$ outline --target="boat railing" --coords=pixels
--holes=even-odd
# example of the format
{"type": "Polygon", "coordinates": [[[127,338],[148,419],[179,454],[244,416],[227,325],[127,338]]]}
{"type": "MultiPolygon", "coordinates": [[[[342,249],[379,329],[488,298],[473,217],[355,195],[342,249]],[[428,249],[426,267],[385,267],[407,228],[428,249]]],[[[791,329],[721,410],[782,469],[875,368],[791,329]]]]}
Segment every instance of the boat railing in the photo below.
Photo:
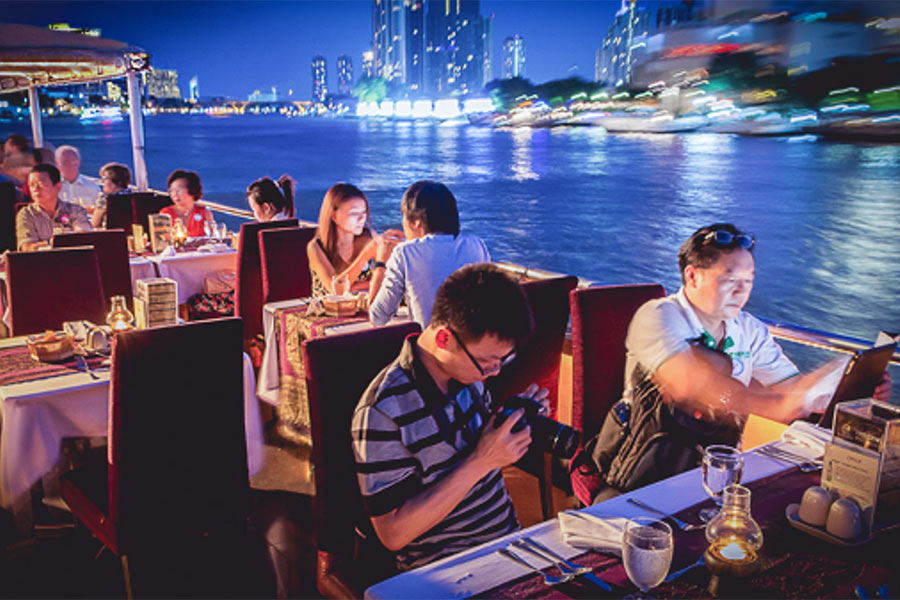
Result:
{"type": "MultiPolygon", "coordinates": [[[[774,337],[791,342],[834,352],[851,353],[861,349],[871,348],[872,342],[863,339],[805,327],[782,321],[760,317],[761,321],[766,325],[774,337]]],[[[546,270],[526,267],[512,263],[496,263],[498,267],[518,277],[533,279],[547,279],[565,276],[561,274],[546,270]]],[[[578,288],[591,287],[598,284],[592,281],[579,278],[578,288]]],[[[890,361],[893,365],[900,365],[900,352],[895,352],[890,361]]]]}

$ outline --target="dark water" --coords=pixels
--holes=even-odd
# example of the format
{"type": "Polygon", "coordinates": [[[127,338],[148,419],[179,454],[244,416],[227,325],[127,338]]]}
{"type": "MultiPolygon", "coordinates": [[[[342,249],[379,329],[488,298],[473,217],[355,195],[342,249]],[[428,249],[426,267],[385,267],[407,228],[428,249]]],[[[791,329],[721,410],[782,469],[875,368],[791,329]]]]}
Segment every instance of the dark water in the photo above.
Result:
{"type": "MultiPolygon", "coordinates": [[[[298,181],[298,216],[315,221],[324,190],[339,180],[355,183],[369,194],[376,228],[400,225],[399,201],[406,185],[427,177],[446,183],[458,198],[464,230],[484,237],[494,258],[581,276],[601,283],[662,282],[671,293],[678,289],[677,248],[697,227],[716,221],[731,221],[757,235],[757,279],[748,309],[755,314],[869,339],[880,329],[900,332],[900,146],[841,144],[807,140],[757,139],[710,134],[609,136],[590,128],[496,131],[484,128],[406,122],[284,118],[275,116],[212,117],[163,115],[145,118],[150,186],[164,190],[167,173],[181,166],[201,173],[207,199],[245,207],[244,188],[256,177],[289,173],[298,181]]],[[[105,161],[131,162],[128,123],[84,125],[70,118],[45,119],[45,137],[53,144],[73,143],[82,149],[84,171],[93,175],[105,161]]],[[[0,124],[0,136],[14,126],[0,124]]]]}

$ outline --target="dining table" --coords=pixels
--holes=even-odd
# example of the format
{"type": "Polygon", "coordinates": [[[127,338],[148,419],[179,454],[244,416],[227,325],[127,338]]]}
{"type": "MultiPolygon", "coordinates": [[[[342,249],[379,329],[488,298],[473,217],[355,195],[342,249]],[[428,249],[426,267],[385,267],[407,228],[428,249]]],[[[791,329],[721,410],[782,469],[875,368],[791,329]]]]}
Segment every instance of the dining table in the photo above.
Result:
{"type": "MultiPolygon", "coordinates": [[[[64,438],[107,436],[110,381],[109,359],[100,357],[88,359],[89,372],[75,362],[43,363],[32,358],[27,350],[24,336],[0,340],[0,507],[14,510],[29,501],[31,487],[54,468],[60,458],[61,444],[64,438]]],[[[255,391],[256,383],[250,358],[243,354],[243,394],[248,467],[251,476],[262,468],[265,456],[263,431],[255,391]]],[[[170,406],[173,418],[177,418],[178,406],[170,406]]]]}
{"type": "MultiPolygon", "coordinates": [[[[762,528],[764,536],[757,572],[742,578],[714,577],[704,564],[650,590],[651,598],[697,598],[718,597],[767,598],[857,597],[856,588],[874,598],[878,589],[900,592],[900,554],[895,550],[900,537],[897,529],[880,531],[867,544],[829,543],[791,526],[785,512],[790,503],[799,503],[805,489],[820,482],[820,471],[805,472],[796,465],[752,451],[745,451],[742,483],[751,489],[751,514],[762,528]]],[[[379,582],[364,591],[368,600],[387,600],[405,598],[614,598],[636,593],[621,560],[621,553],[603,542],[590,549],[572,547],[566,542],[559,518],[555,518],[379,582]],[[508,559],[497,552],[526,535],[563,557],[591,569],[590,573],[553,586],[546,584],[543,576],[508,559]],[[609,591],[597,584],[598,579],[610,587],[609,591]]],[[[577,511],[576,520],[654,517],[655,515],[629,501],[634,498],[690,524],[699,524],[699,510],[712,504],[703,487],[699,467],[577,511]]],[[[684,532],[673,524],[674,552],[670,574],[696,563],[709,545],[703,527],[684,532]]],[[[559,569],[526,553],[512,548],[533,566],[552,576],[560,575],[559,569]]],[[[768,445],[784,444],[779,440],[768,445]]]]}
{"type": "Polygon", "coordinates": [[[153,264],[156,270],[155,276],[169,278],[177,282],[177,301],[179,305],[186,303],[191,296],[204,292],[204,282],[206,278],[212,276],[221,271],[235,271],[236,265],[237,251],[223,245],[210,245],[207,249],[199,249],[177,252],[173,251],[147,255],[145,258],[153,264]]]}

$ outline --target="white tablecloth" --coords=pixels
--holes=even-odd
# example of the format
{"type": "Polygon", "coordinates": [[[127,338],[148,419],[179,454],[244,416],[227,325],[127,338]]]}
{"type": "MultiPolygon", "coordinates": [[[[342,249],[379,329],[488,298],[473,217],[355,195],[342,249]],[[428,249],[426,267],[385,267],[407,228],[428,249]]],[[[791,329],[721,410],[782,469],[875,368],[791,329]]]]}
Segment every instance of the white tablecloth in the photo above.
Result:
{"type": "MultiPolygon", "coordinates": [[[[56,465],[60,454],[60,443],[64,437],[94,437],[107,435],[109,383],[109,367],[92,369],[101,379],[95,380],[83,372],[8,385],[0,386],[0,414],[2,418],[0,433],[0,507],[9,508],[28,498],[31,486],[56,465]]],[[[244,403],[248,465],[251,476],[262,468],[265,454],[262,425],[254,392],[255,380],[249,356],[244,354],[244,403]]],[[[1,347],[22,344],[22,337],[2,341],[1,347]]]]}
{"type": "Polygon", "coordinates": [[[130,265],[132,289],[132,294],[136,288],[136,283],[137,279],[154,278],[158,276],[155,264],[147,258],[141,257],[132,257],[130,260],[130,265]]]}
{"type": "Polygon", "coordinates": [[[215,253],[194,251],[181,253],[171,256],[163,256],[157,255],[148,257],[157,267],[158,276],[171,278],[178,283],[178,303],[183,304],[193,295],[203,292],[205,278],[223,270],[235,270],[237,253],[234,249],[222,252],[215,253]]]}
{"type": "MultiPolygon", "coordinates": [[[[584,552],[565,544],[556,518],[510,534],[496,540],[393,577],[366,589],[365,598],[372,600],[419,598],[461,598],[480,593],[529,573],[526,569],[497,554],[496,550],[506,547],[512,541],[524,535],[529,535],[568,559],[584,552]]],[[[707,499],[701,480],[700,468],[696,468],[662,481],[583,509],[584,512],[603,517],[619,517],[654,516],[627,502],[628,497],[638,498],[671,515],[707,499]]],[[[748,483],[793,467],[752,452],[746,452],[742,480],[748,483]]],[[[776,444],[786,447],[781,441],[776,444]]]]}

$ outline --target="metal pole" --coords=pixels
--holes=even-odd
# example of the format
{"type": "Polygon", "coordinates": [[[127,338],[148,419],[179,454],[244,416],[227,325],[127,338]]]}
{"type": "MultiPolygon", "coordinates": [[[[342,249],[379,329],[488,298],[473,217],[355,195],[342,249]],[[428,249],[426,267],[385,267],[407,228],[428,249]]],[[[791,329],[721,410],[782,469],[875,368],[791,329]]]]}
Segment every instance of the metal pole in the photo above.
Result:
{"type": "Polygon", "coordinates": [[[33,147],[38,148],[43,147],[44,142],[43,137],[41,118],[39,99],[38,88],[34,86],[28,88],[28,98],[30,111],[32,131],[33,147]]]}
{"type": "Polygon", "coordinates": [[[148,175],[144,155],[145,146],[143,122],[142,116],[140,87],[138,79],[139,73],[133,70],[129,70],[126,77],[129,106],[129,111],[133,156],[135,183],[138,191],[146,191],[148,187],[148,175]]]}

